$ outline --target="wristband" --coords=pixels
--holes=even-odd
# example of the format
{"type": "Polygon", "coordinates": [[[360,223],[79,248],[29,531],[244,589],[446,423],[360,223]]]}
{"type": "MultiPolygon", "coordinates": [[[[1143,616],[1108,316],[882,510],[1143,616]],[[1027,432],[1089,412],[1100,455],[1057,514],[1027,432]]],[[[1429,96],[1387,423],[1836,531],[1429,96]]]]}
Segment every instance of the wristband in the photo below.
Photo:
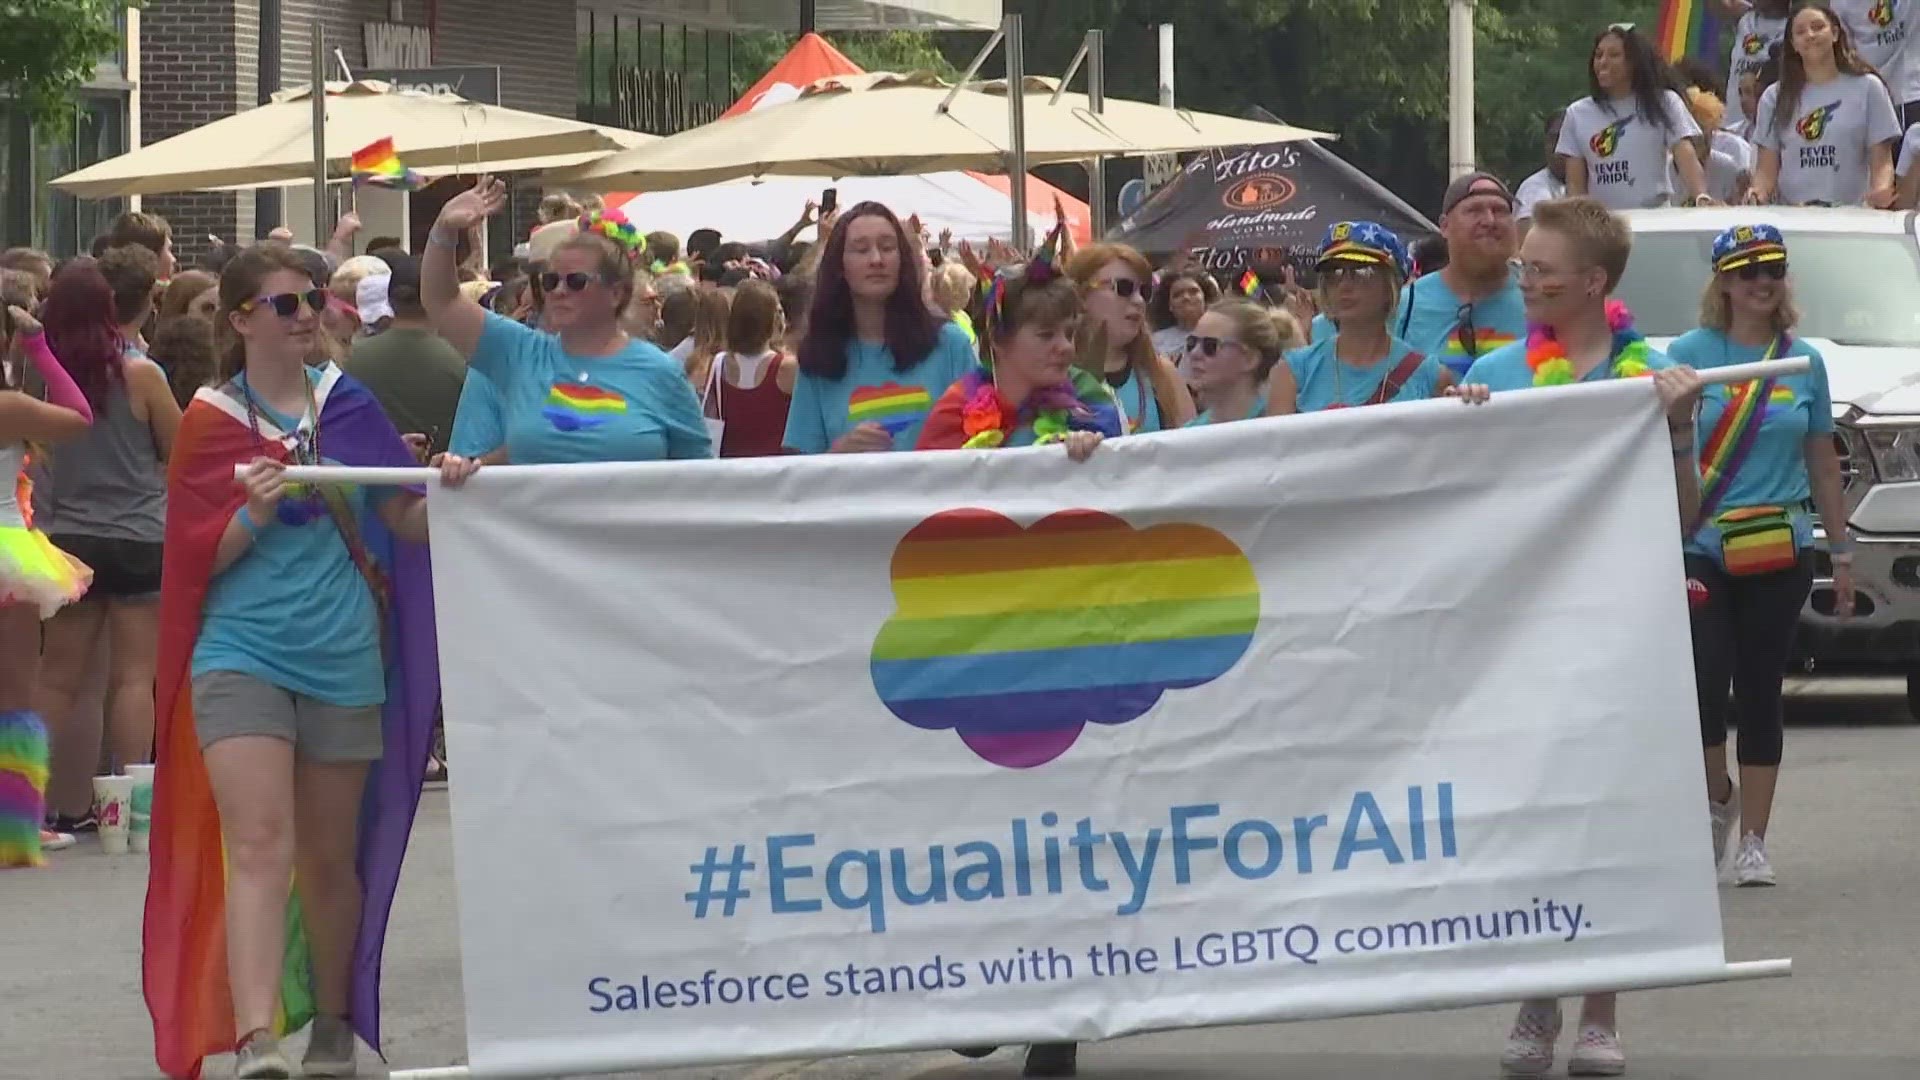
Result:
{"type": "Polygon", "coordinates": [[[251,539],[257,540],[262,532],[267,526],[256,524],[244,503],[235,516],[251,539]]]}
{"type": "Polygon", "coordinates": [[[430,244],[434,244],[451,249],[458,249],[458,236],[450,240],[444,237],[440,228],[436,226],[429,231],[428,239],[430,244]]]}

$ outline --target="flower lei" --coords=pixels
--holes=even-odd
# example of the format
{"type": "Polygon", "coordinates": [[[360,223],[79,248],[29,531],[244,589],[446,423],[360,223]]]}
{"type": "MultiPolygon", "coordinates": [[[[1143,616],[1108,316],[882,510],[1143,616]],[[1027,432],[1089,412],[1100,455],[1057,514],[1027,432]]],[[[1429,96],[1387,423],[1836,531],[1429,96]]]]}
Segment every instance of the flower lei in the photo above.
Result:
{"type": "Polygon", "coordinates": [[[620,251],[631,261],[636,261],[645,250],[646,238],[621,209],[615,208],[602,211],[591,212],[581,215],[576,224],[580,232],[597,234],[613,242],[620,251]]]}
{"type": "MultiPolygon", "coordinates": [[[[1019,424],[1018,411],[1010,408],[998,391],[989,371],[983,367],[976,369],[963,378],[962,430],[965,438],[962,449],[988,449],[1002,447],[1019,424]]],[[[1072,381],[1035,392],[1032,404],[1035,410],[1032,425],[1035,435],[1034,445],[1046,445],[1064,440],[1073,429],[1071,422],[1077,414],[1083,415],[1089,412],[1072,381]]]]}
{"type": "MultiPolygon", "coordinates": [[[[1622,301],[1609,300],[1606,305],[1607,320],[1613,335],[1611,346],[1612,363],[1611,376],[1615,378],[1643,377],[1652,373],[1647,359],[1651,351],[1644,338],[1635,328],[1632,313],[1622,301]]],[[[1533,386],[1569,385],[1575,381],[1573,364],[1564,347],[1546,326],[1530,327],[1527,343],[1526,361],[1533,374],[1533,386]]]]}

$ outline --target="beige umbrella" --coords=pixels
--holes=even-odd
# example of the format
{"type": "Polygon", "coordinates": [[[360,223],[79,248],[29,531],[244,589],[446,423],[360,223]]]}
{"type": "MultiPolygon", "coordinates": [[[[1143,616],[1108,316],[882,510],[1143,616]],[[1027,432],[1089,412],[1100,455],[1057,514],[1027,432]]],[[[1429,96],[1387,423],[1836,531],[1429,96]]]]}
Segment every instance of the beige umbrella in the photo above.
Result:
{"type": "MultiPolygon", "coordinates": [[[[329,172],[344,178],[352,152],[389,136],[405,165],[428,176],[440,171],[512,168],[524,160],[619,150],[641,136],[631,133],[617,139],[605,129],[581,122],[471,102],[455,96],[395,90],[383,82],[328,83],[326,137],[329,172]]],[[[53,186],[70,194],[94,198],[311,182],[314,174],[312,103],[307,88],[282,91],[272,102],[54,179],[53,186]]]]}
{"type": "MultiPolygon", "coordinates": [[[[806,176],[893,175],[961,170],[1004,171],[1009,127],[1005,97],[952,87],[930,74],[874,73],[823,79],[806,88],[796,100],[725,118],[634,150],[611,154],[584,167],[549,174],[551,182],[605,190],[674,190],[763,175],[806,176]]],[[[1063,108],[1028,120],[1026,135],[1028,161],[1035,164],[1133,152],[1133,147],[1101,126],[1063,108]]]]}
{"type": "MultiPolygon", "coordinates": [[[[677,190],[745,177],[887,175],[959,170],[1005,171],[1010,144],[1005,82],[971,84],[957,91],[931,74],[874,74],[824,79],[806,88],[796,100],[733,116],[635,149],[608,155],[583,167],[548,174],[553,183],[604,190],[677,190]]],[[[1082,95],[1066,95],[1050,106],[1054,81],[1026,79],[1026,152],[1029,165],[1227,146],[1261,144],[1331,136],[1286,125],[1183,112],[1135,102],[1107,100],[1105,114],[1095,116],[1082,95]]]]}

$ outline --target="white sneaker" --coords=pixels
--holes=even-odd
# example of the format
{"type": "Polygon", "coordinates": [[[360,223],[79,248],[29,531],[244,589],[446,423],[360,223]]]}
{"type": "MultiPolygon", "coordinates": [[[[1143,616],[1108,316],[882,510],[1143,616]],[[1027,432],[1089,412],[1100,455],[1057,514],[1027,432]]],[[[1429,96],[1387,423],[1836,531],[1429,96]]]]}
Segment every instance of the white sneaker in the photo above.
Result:
{"type": "Polygon", "coordinates": [[[1514,1078],[1532,1078],[1545,1076],[1553,1070],[1556,1043],[1562,1028],[1562,1016],[1558,1002],[1529,1002],[1522,1005],[1509,1035],[1501,1061],[1502,1075],[1514,1078]]]}
{"type": "Polygon", "coordinates": [[[1739,819],[1739,791],[1737,784],[1730,787],[1729,798],[1723,803],[1709,802],[1714,860],[1715,869],[1725,866],[1731,853],[1729,844],[1739,819]]]}
{"type": "Polygon", "coordinates": [[[1626,1059],[1616,1032],[1595,1025],[1583,1025],[1579,1039],[1568,1062],[1568,1076],[1573,1077],[1606,1077],[1623,1075],[1626,1070],[1626,1059]]]}
{"type": "Polygon", "coordinates": [[[1734,869],[1736,887],[1767,887],[1777,885],[1776,877],[1766,854],[1765,841],[1756,834],[1749,832],[1742,838],[1734,869]]]}

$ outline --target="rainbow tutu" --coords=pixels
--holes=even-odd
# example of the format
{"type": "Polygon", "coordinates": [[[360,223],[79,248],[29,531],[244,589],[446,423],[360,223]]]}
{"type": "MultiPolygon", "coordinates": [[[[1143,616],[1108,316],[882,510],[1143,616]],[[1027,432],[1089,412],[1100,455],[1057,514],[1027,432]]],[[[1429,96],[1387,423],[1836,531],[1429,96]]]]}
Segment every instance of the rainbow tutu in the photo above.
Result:
{"type": "Polygon", "coordinates": [[[61,608],[80,599],[86,592],[92,577],[91,569],[57,547],[41,533],[30,528],[0,526],[0,605],[21,604],[37,607],[43,619],[49,618],[61,608]]]}
{"type": "Polygon", "coordinates": [[[49,748],[45,729],[37,715],[28,710],[0,711],[0,869],[43,865],[40,835],[44,810],[44,793],[48,776],[49,748]]]}

